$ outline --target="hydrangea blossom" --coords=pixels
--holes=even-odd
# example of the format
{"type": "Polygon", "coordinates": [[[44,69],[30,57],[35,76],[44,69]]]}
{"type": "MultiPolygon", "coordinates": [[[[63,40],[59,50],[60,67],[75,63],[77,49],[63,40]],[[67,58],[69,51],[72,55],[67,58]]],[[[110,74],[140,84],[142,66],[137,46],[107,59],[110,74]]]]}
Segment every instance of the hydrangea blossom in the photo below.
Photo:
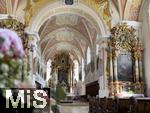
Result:
{"type": "Polygon", "coordinates": [[[5,33],[4,30],[0,29],[0,52],[2,53],[6,53],[4,52],[9,51],[11,45],[10,36],[9,38],[8,34],[5,33]]]}
{"type": "Polygon", "coordinates": [[[24,52],[21,40],[20,36],[19,38],[18,36],[15,32],[8,29],[0,29],[0,53],[3,53],[5,55],[8,51],[12,51],[13,53],[13,57],[22,58],[24,56],[24,52]]]}
{"type": "Polygon", "coordinates": [[[15,32],[8,29],[0,29],[0,88],[11,87],[15,86],[14,85],[14,80],[19,80],[22,74],[22,70],[21,70],[23,65],[22,60],[22,59],[24,55],[24,51],[23,46],[21,40],[21,39],[15,32]]]}

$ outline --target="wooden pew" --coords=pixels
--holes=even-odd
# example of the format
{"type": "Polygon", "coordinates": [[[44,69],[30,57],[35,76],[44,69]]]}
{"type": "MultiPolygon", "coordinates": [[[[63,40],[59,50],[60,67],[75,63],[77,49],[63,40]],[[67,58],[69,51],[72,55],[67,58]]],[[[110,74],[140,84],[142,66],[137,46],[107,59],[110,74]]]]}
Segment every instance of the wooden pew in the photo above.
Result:
{"type": "Polygon", "coordinates": [[[129,98],[101,98],[99,99],[93,98],[92,101],[89,101],[89,113],[150,113],[150,98],[136,98],[133,97],[129,98]]]}

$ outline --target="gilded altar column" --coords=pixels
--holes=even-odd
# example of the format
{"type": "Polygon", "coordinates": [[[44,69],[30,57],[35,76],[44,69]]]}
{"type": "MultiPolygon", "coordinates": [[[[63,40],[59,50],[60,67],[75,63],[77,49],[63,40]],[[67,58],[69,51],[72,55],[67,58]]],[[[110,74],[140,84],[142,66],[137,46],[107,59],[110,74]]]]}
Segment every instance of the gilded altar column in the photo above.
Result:
{"type": "Polygon", "coordinates": [[[117,64],[117,52],[118,51],[114,50],[113,57],[113,61],[114,73],[114,81],[118,82],[118,77],[117,64]]]}
{"type": "Polygon", "coordinates": [[[118,75],[118,71],[117,67],[118,69],[117,64],[117,52],[119,51],[114,50],[113,59],[113,66],[114,72],[113,70],[114,74],[114,88],[115,86],[114,91],[114,95],[112,96],[116,96],[119,92],[119,88],[118,75]]]}
{"type": "Polygon", "coordinates": [[[136,56],[137,54],[135,52],[135,81],[138,82],[139,82],[139,68],[138,57],[136,56]]]}
{"type": "Polygon", "coordinates": [[[114,80],[113,75],[113,64],[112,55],[112,51],[110,47],[108,53],[109,51],[108,55],[109,53],[109,66],[110,70],[109,68],[110,73],[109,71],[110,77],[110,84],[109,85],[110,95],[112,95],[114,89],[113,82],[113,78],[114,80]]]}
{"type": "Polygon", "coordinates": [[[139,50],[138,44],[138,40],[137,43],[133,49],[134,53],[135,65],[135,82],[138,83],[140,79],[140,67],[139,62],[140,54],[141,54],[139,50]]]}
{"type": "Polygon", "coordinates": [[[108,47],[108,51],[109,59],[109,69],[110,67],[109,71],[110,77],[110,82],[113,82],[113,66],[112,53],[112,48],[110,47],[108,47]]]}
{"type": "Polygon", "coordinates": [[[143,75],[142,62],[142,58],[139,58],[139,70],[140,74],[139,79],[141,83],[143,80],[143,75]]]}
{"type": "Polygon", "coordinates": [[[142,82],[143,82],[143,71],[142,64],[143,66],[142,61],[142,56],[143,48],[141,42],[139,42],[139,81],[142,82]]]}
{"type": "Polygon", "coordinates": [[[72,93],[72,76],[73,78],[72,72],[72,68],[70,66],[69,73],[69,78],[68,76],[69,80],[67,81],[70,81],[69,86],[70,87],[69,92],[72,93]]]}
{"type": "Polygon", "coordinates": [[[144,86],[145,87],[144,85],[143,78],[143,74],[142,61],[142,54],[143,48],[141,47],[141,43],[139,48],[140,50],[139,63],[139,79],[140,85],[140,89],[139,93],[144,94],[144,88],[145,90],[144,86]]]}

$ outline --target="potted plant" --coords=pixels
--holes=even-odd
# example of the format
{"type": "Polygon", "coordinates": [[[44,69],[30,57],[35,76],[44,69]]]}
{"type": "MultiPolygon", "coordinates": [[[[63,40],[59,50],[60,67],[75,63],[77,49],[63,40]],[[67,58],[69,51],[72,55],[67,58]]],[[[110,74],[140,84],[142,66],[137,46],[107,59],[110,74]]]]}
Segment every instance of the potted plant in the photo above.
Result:
{"type": "Polygon", "coordinates": [[[57,90],[52,89],[50,90],[51,94],[49,95],[51,95],[51,99],[55,99],[56,101],[56,103],[55,104],[51,103],[51,108],[53,112],[54,113],[60,113],[59,110],[58,105],[60,102],[60,100],[64,100],[66,97],[66,92],[65,94],[64,90],[60,84],[57,84],[56,89],[57,90]]]}

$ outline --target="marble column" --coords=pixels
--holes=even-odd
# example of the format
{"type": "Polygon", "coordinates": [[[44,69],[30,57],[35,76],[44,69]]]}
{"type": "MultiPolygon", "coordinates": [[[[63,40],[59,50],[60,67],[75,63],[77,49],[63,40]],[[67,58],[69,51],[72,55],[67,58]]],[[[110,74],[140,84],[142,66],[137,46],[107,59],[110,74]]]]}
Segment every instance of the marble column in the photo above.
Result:
{"type": "Polygon", "coordinates": [[[114,74],[114,81],[117,82],[118,82],[118,75],[117,62],[117,56],[114,56],[113,60],[113,64],[114,74]]]}
{"type": "Polygon", "coordinates": [[[106,96],[107,98],[109,94],[108,88],[107,73],[107,69],[106,71],[107,65],[107,50],[106,50],[108,46],[107,44],[107,40],[109,36],[105,37],[107,36],[104,37],[99,40],[99,47],[100,45],[99,52],[100,61],[101,60],[103,61],[100,63],[103,63],[98,65],[102,65],[102,71],[101,69],[102,73],[101,74],[103,75],[99,75],[99,88],[100,86],[99,93],[99,97],[102,98],[106,96]]]}
{"type": "Polygon", "coordinates": [[[135,59],[135,78],[136,82],[139,82],[139,64],[137,56],[135,59]]]}
{"type": "Polygon", "coordinates": [[[142,82],[143,82],[143,66],[142,59],[142,55],[140,55],[139,62],[139,74],[140,72],[139,77],[139,81],[142,82]]]}
{"type": "MultiPolygon", "coordinates": [[[[33,60],[36,56],[38,59],[41,59],[37,57],[39,57],[37,52],[38,46],[37,45],[37,41],[39,41],[39,39],[38,34],[33,33],[29,32],[26,31],[28,35],[29,39],[29,45],[28,43],[29,50],[29,54],[28,52],[29,56],[29,62],[30,66],[29,64],[30,68],[29,66],[30,71],[30,75],[33,82],[33,86],[35,84],[34,75],[37,75],[35,73],[37,72],[33,72],[34,70],[34,64],[33,66],[34,62],[33,60]]],[[[36,69],[35,71],[37,71],[36,69]]]]}
{"type": "Polygon", "coordinates": [[[112,57],[112,53],[110,51],[109,56],[109,63],[110,67],[109,65],[110,69],[110,73],[109,71],[110,75],[110,77],[112,83],[114,78],[113,77],[113,64],[112,57]]]}

